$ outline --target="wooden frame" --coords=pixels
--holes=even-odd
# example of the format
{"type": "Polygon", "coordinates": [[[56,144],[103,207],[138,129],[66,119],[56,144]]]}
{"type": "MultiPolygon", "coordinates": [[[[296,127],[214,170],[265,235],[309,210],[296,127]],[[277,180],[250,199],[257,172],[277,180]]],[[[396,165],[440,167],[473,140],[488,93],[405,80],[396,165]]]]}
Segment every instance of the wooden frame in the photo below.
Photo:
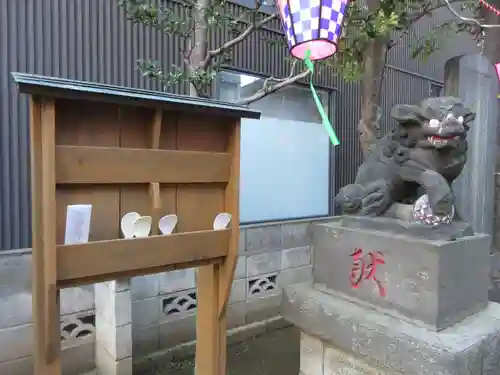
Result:
{"type": "Polygon", "coordinates": [[[30,110],[33,253],[33,314],[35,334],[34,364],[36,375],[57,375],[61,374],[60,357],[59,289],[63,288],[176,269],[198,267],[196,369],[198,375],[224,375],[226,370],[226,306],[230,293],[239,247],[239,214],[240,118],[259,118],[261,114],[247,108],[218,102],[96,84],[14,73],[21,92],[30,94],[30,110]],[[159,216],[175,212],[179,219],[177,233],[167,236],[158,235],[137,239],[120,239],[119,218],[130,210],[153,216],[153,228],[157,227],[159,216]],[[69,204],[93,204],[90,243],[64,246],[65,212],[69,204]],[[212,227],[213,220],[220,211],[233,215],[230,229],[215,231],[212,227]]]}

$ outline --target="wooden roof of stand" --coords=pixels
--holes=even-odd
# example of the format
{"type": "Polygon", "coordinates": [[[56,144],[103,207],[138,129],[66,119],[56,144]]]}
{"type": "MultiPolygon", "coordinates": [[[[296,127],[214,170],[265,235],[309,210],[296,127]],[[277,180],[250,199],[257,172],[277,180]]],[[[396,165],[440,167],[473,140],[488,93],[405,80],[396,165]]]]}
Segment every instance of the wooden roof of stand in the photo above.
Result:
{"type": "Polygon", "coordinates": [[[19,86],[20,92],[30,94],[58,98],[85,100],[97,100],[112,103],[146,107],[161,107],[167,110],[178,111],[192,111],[239,118],[259,119],[261,115],[260,111],[253,110],[245,106],[204,98],[198,98],[155,91],[129,88],[68,79],[21,73],[12,73],[13,79],[19,86]]]}

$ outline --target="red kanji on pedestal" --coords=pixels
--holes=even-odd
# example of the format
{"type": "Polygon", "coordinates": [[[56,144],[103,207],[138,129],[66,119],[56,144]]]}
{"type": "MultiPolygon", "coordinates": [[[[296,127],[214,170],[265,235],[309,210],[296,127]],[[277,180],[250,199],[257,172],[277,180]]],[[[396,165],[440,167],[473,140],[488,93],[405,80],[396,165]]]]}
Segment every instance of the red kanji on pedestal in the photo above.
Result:
{"type": "Polygon", "coordinates": [[[364,250],[357,247],[351,255],[353,262],[350,274],[350,282],[352,287],[356,289],[360,287],[362,281],[370,279],[376,283],[380,297],[386,297],[386,291],[379,280],[376,277],[377,265],[385,264],[382,253],[378,251],[376,252],[368,252],[369,263],[365,265],[364,256],[364,250]]]}

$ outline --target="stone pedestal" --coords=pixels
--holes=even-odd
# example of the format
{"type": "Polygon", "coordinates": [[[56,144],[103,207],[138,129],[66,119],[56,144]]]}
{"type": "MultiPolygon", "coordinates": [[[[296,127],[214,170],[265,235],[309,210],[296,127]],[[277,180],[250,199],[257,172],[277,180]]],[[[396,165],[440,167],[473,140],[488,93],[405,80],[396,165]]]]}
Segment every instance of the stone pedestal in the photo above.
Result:
{"type": "Polygon", "coordinates": [[[386,222],[384,231],[374,230],[372,225],[362,225],[355,219],[337,218],[329,223],[315,225],[313,229],[314,281],[285,288],[282,309],[283,317],[301,329],[301,371],[303,375],[362,374],[474,375],[479,374],[500,375],[500,305],[487,302],[490,238],[485,235],[466,236],[453,241],[440,241],[418,238],[401,234],[397,222],[386,222]]]}
{"type": "Polygon", "coordinates": [[[95,285],[96,340],[96,366],[98,375],[132,375],[132,332],[131,299],[130,280],[122,280],[96,284],[95,285]]]}

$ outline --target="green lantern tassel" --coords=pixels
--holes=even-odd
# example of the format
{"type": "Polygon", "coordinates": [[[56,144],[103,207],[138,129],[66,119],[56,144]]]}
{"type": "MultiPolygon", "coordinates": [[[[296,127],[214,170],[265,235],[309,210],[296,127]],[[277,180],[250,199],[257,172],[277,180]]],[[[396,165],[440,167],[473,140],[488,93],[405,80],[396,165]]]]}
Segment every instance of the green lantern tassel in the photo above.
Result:
{"type": "Polygon", "coordinates": [[[307,68],[311,73],[310,76],[310,81],[309,86],[316,105],[319,113],[322,119],[323,124],[326,130],[333,145],[336,146],[340,144],[340,143],[330,122],[317,93],[313,85],[314,68],[314,64],[310,58],[311,52],[310,50],[306,50],[305,57],[304,61],[307,68]]]}

